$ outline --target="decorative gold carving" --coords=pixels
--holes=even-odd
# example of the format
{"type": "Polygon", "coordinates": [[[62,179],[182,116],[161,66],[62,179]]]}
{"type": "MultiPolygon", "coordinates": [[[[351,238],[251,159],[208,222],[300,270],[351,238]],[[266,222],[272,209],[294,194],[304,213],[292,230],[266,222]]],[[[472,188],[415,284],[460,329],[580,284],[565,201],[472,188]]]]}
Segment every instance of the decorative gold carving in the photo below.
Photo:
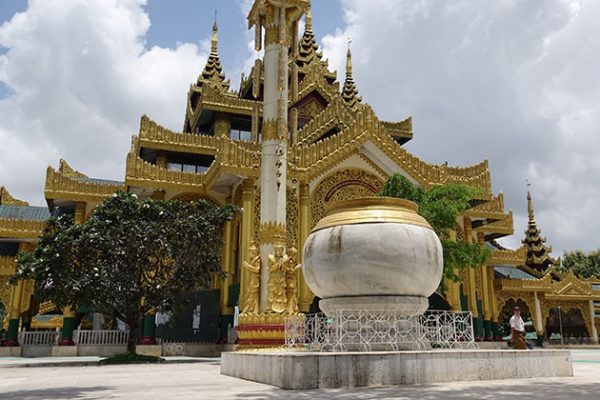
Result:
{"type": "Polygon", "coordinates": [[[28,202],[16,199],[12,196],[4,186],[0,186],[0,205],[24,206],[28,206],[29,204],[28,202]]]}
{"type": "Polygon", "coordinates": [[[39,305],[38,313],[41,314],[45,314],[56,309],[56,305],[50,301],[45,301],[39,305]]]}
{"type": "Polygon", "coordinates": [[[16,260],[14,256],[0,256],[0,276],[3,275],[9,275],[11,276],[15,274],[16,270],[16,260]]]}
{"type": "Polygon", "coordinates": [[[287,313],[291,315],[297,314],[299,312],[298,305],[298,281],[297,279],[298,271],[301,267],[301,265],[297,263],[297,255],[298,251],[295,247],[291,247],[288,251],[288,260],[285,272],[286,291],[287,309],[287,313]]]}
{"type": "Polygon", "coordinates": [[[10,305],[12,294],[12,290],[14,286],[9,284],[10,276],[3,276],[3,273],[0,277],[0,301],[4,306],[4,310],[10,310],[10,305]]]}
{"type": "Polygon", "coordinates": [[[84,181],[79,178],[67,169],[64,160],[61,160],[61,166],[58,171],[49,166],[47,170],[45,188],[45,197],[48,199],[60,199],[78,201],[100,202],[118,191],[124,190],[124,186],[120,184],[100,183],[96,182],[84,181]],[[60,171],[67,171],[66,174],[60,171]]]}
{"type": "Polygon", "coordinates": [[[263,120],[262,131],[262,141],[273,140],[277,140],[278,138],[278,131],[277,133],[278,128],[277,121],[275,120],[265,120],[264,122],[263,120]]]}
{"type": "Polygon", "coordinates": [[[286,220],[286,238],[288,247],[294,247],[298,246],[298,198],[294,189],[289,187],[288,186],[286,198],[287,199],[286,220]]]}
{"type": "Polygon", "coordinates": [[[231,129],[231,124],[227,116],[220,114],[218,114],[218,116],[214,124],[214,130],[215,136],[219,137],[221,136],[229,138],[231,129]]]}
{"type": "Polygon", "coordinates": [[[40,235],[46,225],[46,221],[23,220],[9,219],[0,219],[0,237],[17,238],[37,239],[40,235]]]}
{"type": "Polygon", "coordinates": [[[473,218],[484,218],[489,220],[496,221],[503,219],[506,215],[504,211],[504,198],[502,193],[498,194],[498,196],[494,197],[489,201],[486,201],[471,208],[466,211],[463,215],[473,218]]]}
{"type": "Polygon", "coordinates": [[[515,250],[497,249],[496,248],[493,252],[488,262],[490,264],[508,265],[517,266],[521,266],[525,264],[526,250],[523,246],[515,250]]]}
{"type": "Polygon", "coordinates": [[[513,214],[510,210],[501,220],[494,222],[482,225],[473,229],[478,232],[482,232],[486,234],[493,234],[497,237],[500,236],[511,235],[514,233],[513,220],[513,214]]]}
{"type": "Polygon", "coordinates": [[[268,310],[277,313],[282,313],[286,311],[287,304],[286,289],[286,277],[289,260],[288,256],[283,254],[283,245],[276,245],[274,248],[274,254],[269,255],[268,261],[269,267],[268,295],[267,302],[267,306],[268,310]]]}
{"type": "Polygon", "coordinates": [[[34,293],[35,285],[35,280],[24,280],[23,290],[21,298],[21,303],[20,312],[22,313],[28,311],[31,305],[31,300],[34,293]]]}
{"type": "Polygon", "coordinates": [[[254,242],[252,242],[249,251],[250,262],[244,261],[243,265],[248,272],[248,285],[246,291],[246,296],[244,300],[243,313],[251,313],[258,314],[260,310],[259,298],[260,286],[261,257],[254,242]]]}
{"type": "Polygon", "coordinates": [[[326,177],[318,184],[313,193],[311,201],[311,227],[314,227],[317,223],[324,215],[326,210],[340,201],[350,199],[373,196],[382,189],[383,183],[381,179],[367,171],[359,169],[344,169],[336,172],[326,177]]]}
{"type": "Polygon", "coordinates": [[[397,138],[412,139],[413,135],[413,131],[412,116],[402,121],[396,122],[381,121],[382,127],[393,137],[397,138]]]}
{"type": "Polygon", "coordinates": [[[41,320],[39,317],[41,316],[33,316],[31,323],[31,329],[51,329],[62,328],[63,324],[63,315],[57,315],[47,320],[41,320]]]}
{"type": "Polygon", "coordinates": [[[302,116],[307,117],[314,118],[324,110],[324,108],[318,101],[314,100],[312,100],[298,108],[298,114],[302,116]]]}
{"type": "Polygon", "coordinates": [[[279,245],[284,243],[286,236],[286,226],[282,223],[269,222],[260,224],[259,233],[259,238],[258,242],[262,245],[269,244],[279,245]]]}
{"type": "Polygon", "coordinates": [[[89,178],[88,176],[76,170],[69,165],[64,159],[60,159],[59,164],[59,172],[63,175],[69,178],[78,179],[84,179],[89,178]]]}

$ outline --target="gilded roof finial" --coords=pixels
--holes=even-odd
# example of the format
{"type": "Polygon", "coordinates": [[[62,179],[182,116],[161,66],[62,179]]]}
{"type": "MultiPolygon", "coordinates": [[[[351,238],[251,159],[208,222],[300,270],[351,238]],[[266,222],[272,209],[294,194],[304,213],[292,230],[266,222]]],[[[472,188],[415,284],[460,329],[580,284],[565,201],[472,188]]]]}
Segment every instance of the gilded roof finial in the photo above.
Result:
{"type": "Polygon", "coordinates": [[[211,51],[204,69],[200,76],[198,77],[197,86],[201,86],[205,82],[210,82],[214,84],[211,86],[227,91],[229,88],[230,81],[225,81],[225,77],[218,52],[218,33],[217,12],[215,9],[215,17],[212,29],[211,51]]]}
{"type": "Polygon", "coordinates": [[[528,214],[529,220],[527,229],[525,232],[525,237],[522,241],[527,250],[527,254],[526,265],[531,268],[544,273],[549,268],[560,263],[559,261],[549,256],[553,248],[545,245],[546,240],[547,239],[541,236],[541,231],[537,227],[534,214],[534,210],[530,188],[531,184],[527,181],[526,185],[528,188],[527,194],[528,208],[528,214]]]}
{"type": "Polygon", "coordinates": [[[214,18],[214,22],[212,30],[211,51],[211,53],[215,53],[216,54],[218,50],[218,33],[217,14],[217,10],[215,10],[214,18]]]}
{"type": "Polygon", "coordinates": [[[299,54],[298,59],[300,67],[308,64],[312,61],[316,59],[320,60],[322,55],[318,50],[319,49],[314,33],[312,29],[313,28],[312,11],[311,5],[309,2],[308,8],[305,15],[305,28],[304,33],[299,43],[299,54]]]}
{"type": "Polygon", "coordinates": [[[350,77],[352,80],[352,55],[350,46],[352,42],[353,41],[349,38],[348,37],[347,54],[346,73],[346,78],[350,77]]]}
{"type": "Polygon", "coordinates": [[[355,109],[362,101],[362,97],[358,96],[358,90],[354,81],[353,76],[353,72],[352,55],[350,47],[351,39],[348,39],[347,61],[346,66],[346,79],[344,85],[342,94],[342,98],[351,109],[355,109]]]}
{"type": "Polygon", "coordinates": [[[528,207],[528,213],[529,221],[535,223],[534,210],[533,206],[531,193],[529,189],[531,185],[527,179],[526,181],[526,185],[528,189],[527,195],[528,207]]]}

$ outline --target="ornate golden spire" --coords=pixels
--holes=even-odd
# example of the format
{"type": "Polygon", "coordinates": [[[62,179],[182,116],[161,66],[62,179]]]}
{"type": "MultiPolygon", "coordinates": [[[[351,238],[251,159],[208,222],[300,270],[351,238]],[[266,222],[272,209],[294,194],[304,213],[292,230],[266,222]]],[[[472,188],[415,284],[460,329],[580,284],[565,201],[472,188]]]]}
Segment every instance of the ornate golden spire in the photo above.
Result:
{"type": "Polygon", "coordinates": [[[299,52],[298,61],[300,66],[310,63],[315,58],[319,60],[322,58],[322,54],[318,50],[319,48],[315,38],[315,35],[312,29],[312,16],[311,5],[309,4],[305,19],[305,30],[301,40],[299,44],[299,52]]]}
{"type": "Polygon", "coordinates": [[[536,224],[531,193],[529,190],[527,194],[528,208],[528,227],[525,233],[525,237],[522,241],[527,250],[526,265],[529,267],[538,271],[544,272],[551,267],[559,264],[559,260],[549,257],[553,247],[544,245],[547,239],[541,236],[541,230],[538,229],[536,224]]]}
{"type": "Polygon", "coordinates": [[[351,109],[355,109],[362,101],[362,97],[358,96],[358,90],[353,78],[353,74],[352,55],[350,48],[350,43],[349,41],[347,54],[346,73],[346,79],[344,85],[342,94],[342,98],[351,109]]]}
{"type": "Polygon", "coordinates": [[[532,197],[530,192],[529,190],[527,194],[528,206],[528,212],[529,220],[530,224],[532,222],[535,224],[534,210],[532,201],[532,197]]]}
{"type": "Polygon", "coordinates": [[[215,10],[215,19],[212,30],[211,45],[211,51],[204,69],[202,73],[198,78],[197,85],[200,86],[205,83],[211,83],[216,87],[225,91],[229,90],[230,81],[225,81],[225,74],[221,71],[223,70],[218,52],[218,32],[217,15],[215,10]]]}

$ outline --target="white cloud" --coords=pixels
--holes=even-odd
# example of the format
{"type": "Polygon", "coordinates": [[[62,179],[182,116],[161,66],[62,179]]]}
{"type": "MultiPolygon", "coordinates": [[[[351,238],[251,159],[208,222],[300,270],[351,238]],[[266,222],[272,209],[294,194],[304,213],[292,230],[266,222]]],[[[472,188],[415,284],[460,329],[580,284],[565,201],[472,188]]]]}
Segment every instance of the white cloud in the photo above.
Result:
{"type": "Polygon", "coordinates": [[[526,226],[525,178],[531,180],[538,223],[556,252],[579,247],[589,250],[600,247],[596,234],[597,222],[600,218],[600,158],[600,39],[597,22],[600,18],[600,2],[589,0],[510,1],[500,2],[454,0],[450,1],[374,0],[342,0],[345,12],[346,28],[323,39],[325,55],[329,57],[333,67],[342,72],[347,36],[352,38],[355,78],[366,101],[372,104],[383,119],[401,119],[408,115],[414,115],[415,138],[406,148],[429,161],[465,165],[489,158],[491,165],[493,190],[504,192],[508,208],[515,210],[515,236],[506,241],[517,246],[526,226]]]}
{"type": "Polygon", "coordinates": [[[125,157],[130,145],[130,136],[137,132],[140,116],[145,113],[172,129],[180,130],[183,123],[187,90],[203,67],[207,56],[206,41],[201,45],[186,43],[178,44],[175,49],[155,47],[145,49],[145,36],[150,26],[150,20],[144,10],[145,0],[81,0],[68,2],[60,0],[32,0],[25,12],[18,14],[0,27],[0,45],[9,49],[0,59],[0,80],[11,89],[12,94],[0,101],[0,184],[6,185],[16,196],[31,200],[36,204],[43,204],[43,186],[46,165],[56,165],[59,158],[64,158],[78,169],[95,177],[123,179],[125,157]]]}

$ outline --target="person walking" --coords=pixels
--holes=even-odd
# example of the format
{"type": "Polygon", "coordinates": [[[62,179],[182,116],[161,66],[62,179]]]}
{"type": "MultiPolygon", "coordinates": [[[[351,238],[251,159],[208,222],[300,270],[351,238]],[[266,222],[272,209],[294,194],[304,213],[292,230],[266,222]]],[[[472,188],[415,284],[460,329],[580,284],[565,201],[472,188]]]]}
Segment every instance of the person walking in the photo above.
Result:
{"type": "Polygon", "coordinates": [[[510,320],[511,334],[511,338],[513,349],[519,350],[523,350],[527,349],[525,338],[525,325],[520,313],[521,312],[519,307],[515,307],[513,311],[513,315],[510,320]]]}

